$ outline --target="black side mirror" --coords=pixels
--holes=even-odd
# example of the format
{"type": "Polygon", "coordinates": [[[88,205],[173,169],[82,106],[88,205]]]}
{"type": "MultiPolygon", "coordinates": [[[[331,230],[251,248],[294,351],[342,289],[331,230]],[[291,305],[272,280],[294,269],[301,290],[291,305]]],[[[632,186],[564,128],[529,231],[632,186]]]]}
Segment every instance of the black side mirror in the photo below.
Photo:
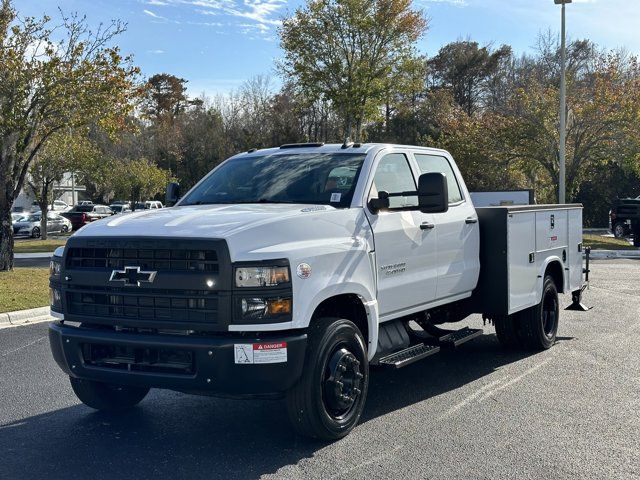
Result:
{"type": "Polygon", "coordinates": [[[378,198],[374,198],[370,199],[368,205],[371,211],[376,215],[380,210],[384,210],[390,208],[389,193],[385,191],[380,191],[378,194],[378,198]]]}
{"type": "Polygon", "coordinates": [[[446,177],[443,173],[437,172],[424,174],[419,177],[418,198],[419,210],[424,213],[445,213],[448,209],[448,190],[446,177]]]}
{"type": "Polygon", "coordinates": [[[180,197],[180,187],[178,183],[172,182],[168,184],[166,192],[165,203],[166,206],[170,207],[176,204],[180,197]]]}

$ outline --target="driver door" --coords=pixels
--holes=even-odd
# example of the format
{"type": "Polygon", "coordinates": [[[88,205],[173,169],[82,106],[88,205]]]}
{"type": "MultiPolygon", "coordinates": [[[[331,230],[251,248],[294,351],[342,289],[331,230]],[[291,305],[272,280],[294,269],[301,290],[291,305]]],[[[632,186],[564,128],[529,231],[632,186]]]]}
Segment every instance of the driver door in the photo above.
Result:
{"type": "MultiPolygon", "coordinates": [[[[366,211],[373,231],[377,274],[377,288],[380,317],[382,321],[396,317],[411,310],[418,311],[420,306],[433,301],[436,297],[437,279],[437,231],[430,227],[433,223],[433,216],[416,211],[399,210],[405,207],[418,206],[417,195],[390,196],[390,209],[373,213],[367,206],[366,211]]],[[[373,180],[367,200],[378,197],[378,192],[385,191],[390,194],[396,194],[404,192],[417,192],[416,179],[407,154],[403,152],[383,153],[376,167],[373,180]]]]}

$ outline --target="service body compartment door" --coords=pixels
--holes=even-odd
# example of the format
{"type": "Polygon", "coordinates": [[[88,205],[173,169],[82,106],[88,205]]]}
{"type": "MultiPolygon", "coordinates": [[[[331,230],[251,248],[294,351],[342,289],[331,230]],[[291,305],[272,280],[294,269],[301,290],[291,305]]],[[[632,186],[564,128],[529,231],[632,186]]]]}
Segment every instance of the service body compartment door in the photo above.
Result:
{"type": "Polygon", "coordinates": [[[509,296],[509,313],[516,312],[536,303],[537,268],[535,259],[536,245],[536,212],[519,212],[508,215],[508,274],[509,296]]]}
{"type": "Polygon", "coordinates": [[[568,291],[572,291],[581,290],[583,278],[583,259],[582,236],[583,232],[582,227],[582,209],[574,209],[568,211],[568,233],[569,237],[568,244],[568,261],[569,275],[568,277],[569,287],[568,291]]]}
{"type": "Polygon", "coordinates": [[[535,213],[536,233],[536,246],[538,252],[566,248],[568,244],[567,226],[568,210],[556,210],[540,211],[535,213]]]}

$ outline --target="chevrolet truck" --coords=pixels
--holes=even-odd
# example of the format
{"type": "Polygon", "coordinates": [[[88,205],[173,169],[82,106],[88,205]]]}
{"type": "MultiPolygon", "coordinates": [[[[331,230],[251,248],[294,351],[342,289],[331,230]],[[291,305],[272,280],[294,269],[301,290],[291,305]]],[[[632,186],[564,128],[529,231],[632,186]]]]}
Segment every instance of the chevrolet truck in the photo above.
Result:
{"type": "Polygon", "coordinates": [[[363,411],[372,366],[398,369],[482,335],[481,328],[444,329],[472,314],[481,314],[495,326],[498,340],[507,348],[548,349],[554,344],[560,316],[559,293],[571,293],[578,308],[583,288],[582,205],[536,205],[475,208],[453,156],[440,149],[392,145],[347,143],[343,145],[294,144],[242,153],[223,162],[180,198],[178,184],[168,185],[167,208],[115,216],[86,225],[55,252],[50,265],[51,313],[57,320],[48,327],[53,359],[69,377],[74,392],[83,403],[97,410],[121,411],[139,404],[152,387],[194,394],[239,397],[284,397],[294,430],[303,435],[328,440],[344,437],[355,427],[363,411]]]}

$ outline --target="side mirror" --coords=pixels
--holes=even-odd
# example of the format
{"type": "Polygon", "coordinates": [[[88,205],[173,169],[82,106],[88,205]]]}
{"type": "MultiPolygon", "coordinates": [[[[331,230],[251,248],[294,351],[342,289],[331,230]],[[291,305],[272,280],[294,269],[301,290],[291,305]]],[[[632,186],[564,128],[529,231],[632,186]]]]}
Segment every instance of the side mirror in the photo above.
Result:
{"type": "Polygon", "coordinates": [[[419,210],[424,213],[443,213],[448,211],[448,190],[446,176],[442,173],[438,172],[422,174],[419,178],[418,193],[418,198],[419,210]]]}
{"type": "Polygon", "coordinates": [[[180,197],[180,187],[178,183],[172,182],[167,185],[165,202],[166,206],[170,207],[176,204],[180,197]]]}
{"type": "Polygon", "coordinates": [[[388,209],[390,206],[389,193],[385,191],[380,191],[378,194],[378,198],[373,198],[369,200],[368,205],[371,211],[376,214],[381,210],[388,209]]]}

